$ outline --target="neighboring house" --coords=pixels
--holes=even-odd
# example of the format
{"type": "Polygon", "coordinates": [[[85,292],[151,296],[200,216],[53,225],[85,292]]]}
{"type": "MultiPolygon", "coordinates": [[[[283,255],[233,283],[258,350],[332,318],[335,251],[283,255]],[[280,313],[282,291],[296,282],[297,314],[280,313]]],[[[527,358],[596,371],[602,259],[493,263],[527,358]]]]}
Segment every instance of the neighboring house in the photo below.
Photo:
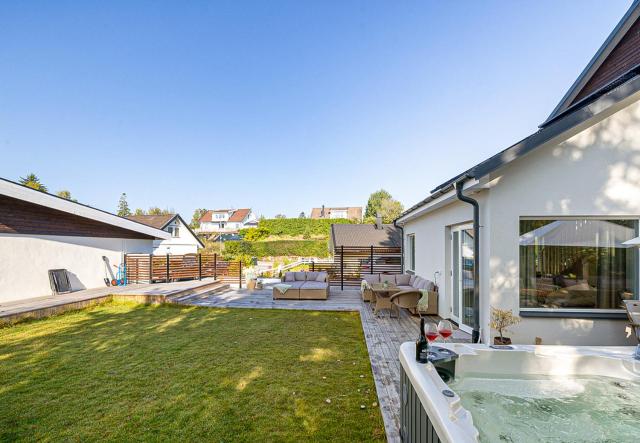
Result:
{"type": "Polygon", "coordinates": [[[310,219],[345,219],[356,220],[361,222],[363,218],[363,207],[327,207],[323,206],[319,208],[312,208],[310,219]]]}
{"type": "Polygon", "coordinates": [[[204,248],[204,244],[189,227],[179,214],[169,214],[165,215],[133,215],[126,218],[137,222],[142,223],[167,232],[171,235],[169,239],[154,240],[154,245],[153,254],[157,255],[174,254],[178,255],[187,254],[193,254],[197,253],[199,248],[204,248]]]}
{"type": "Polygon", "coordinates": [[[349,247],[379,247],[400,248],[402,245],[402,236],[400,230],[391,224],[386,224],[378,223],[376,224],[332,224],[330,232],[330,247],[332,251],[336,251],[340,246],[349,247]]]}
{"type": "Polygon", "coordinates": [[[242,209],[228,209],[210,210],[206,211],[200,219],[200,226],[195,232],[202,234],[236,233],[241,229],[253,227],[257,227],[258,221],[252,210],[248,208],[242,209]]]}
{"type": "Polygon", "coordinates": [[[104,277],[110,277],[103,257],[107,258],[112,271],[121,263],[125,253],[151,253],[155,239],[166,239],[171,236],[167,232],[81,204],[29,188],[0,178],[0,302],[50,295],[52,291],[49,280],[48,271],[54,269],[66,269],[73,290],[105,286],[104,277]]]}
{"type": "Polygon", "coordinates": [[[553,112],[534,134],[433,189],[427,198],[405,211],[395,222],[403,228],[405,268],[425,278],[440,276],[439,316],[456,320],[465,330],[478,329],[483,342],[489,343],[496,334],[489,329],[490,307],[512,310],[523,321],[513,328],[510,335],[515,343],[533,343],[538,336],[544,344],[601,345],[619,345],[632,343],[625,336],[626,317],[621,308],[622,299],[638,298],[640,267],[637,249],[625,247],[623,242],[637,236],[640,217],[640,29],[638,1],[631,8],[553,112]],[[469,197],[479,204],[477,221],[469,197]]]}

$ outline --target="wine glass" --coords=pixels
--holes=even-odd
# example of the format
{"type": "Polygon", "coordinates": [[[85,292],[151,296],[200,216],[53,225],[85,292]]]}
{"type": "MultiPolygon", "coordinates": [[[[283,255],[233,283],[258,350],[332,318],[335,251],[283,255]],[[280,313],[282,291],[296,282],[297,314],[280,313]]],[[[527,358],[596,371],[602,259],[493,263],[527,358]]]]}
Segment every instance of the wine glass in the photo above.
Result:
{"type": "Polygon", "coordinates": [[[440,320],[439,324],[438,322],[437,330],[444,340],[446,342],[448,338],[452,335],[453,329],[450,321],[446,320],[440,320]]]}
{"type": "Polygon", "coordinates": [[[438,330],[435,324],[430,322],[426,322],[424,328],[424,333],[425,337],[428,341],[430,344],[438,338],[439,334],[438,330]]]}

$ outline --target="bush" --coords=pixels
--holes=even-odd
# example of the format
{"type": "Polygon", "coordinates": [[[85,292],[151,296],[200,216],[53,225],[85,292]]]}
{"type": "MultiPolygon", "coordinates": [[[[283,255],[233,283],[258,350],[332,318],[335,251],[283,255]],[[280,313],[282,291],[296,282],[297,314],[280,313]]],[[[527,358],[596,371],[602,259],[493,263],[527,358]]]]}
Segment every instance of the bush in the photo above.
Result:
{"type": "Polygon", "coordinates": [[[290,218],[284,219],[278,218],[276,219],[264,219],[259,221],[259,228],[265,228],[272,235],[278,235],[297,236],[306,235],[310,237],[312,235],[320,235],[328,237],[331,229],[331,224],[352,224],[356,221],[345,219],[312,219],[290,218]]]}
{"type": "Polygon", "coordinates": [[[266,238],[270,235],[270,231],[266,228],[262,227],[258,227],[256,228],[250,228],[241,230],[241,234],[244,240],[249,241],[257,241],[262,240],[266,238]]]}
{"type": "Polygon", "coordinates": [[[249,241],[230,241],[225,243],[225,255],[236,257],[243,255],[259,257],[280,256],[322,257],[329,257],[328,243],[324,240],[278,240],[276,241],[248,242],[249,241]]]}

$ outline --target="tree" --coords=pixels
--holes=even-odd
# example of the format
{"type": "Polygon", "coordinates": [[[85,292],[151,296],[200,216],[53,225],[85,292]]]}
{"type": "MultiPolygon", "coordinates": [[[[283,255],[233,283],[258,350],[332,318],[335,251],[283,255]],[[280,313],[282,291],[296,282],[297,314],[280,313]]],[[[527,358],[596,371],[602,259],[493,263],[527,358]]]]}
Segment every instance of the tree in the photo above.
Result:
{"type": "Polygon", "coordinates": [[[42,192],[47,192],[48,190],[46,186],[42,184],[37,176],[33,173],[29,173],[26,177],[20,177],[19,183],[23,185],[42,192]]]}
{"type": "Polygon", "coordinates": [[[276,214],[275,217],[277,219],[285,219],[286,217],[286,215],[282,214],[276,214]]]}
{"type": "Polygon", "coordinates": [[[134,212],[134,215],[138,216],[139,215],[146,215],[146,213],[143,209],[139,208],[136,208],[134,212]]]}
{"type": "Polygon", "coordinates": [[[131,215],[131,212],[128,205],[126,193],[122,193],[119,200],[118,207],[117,215],[121,217],[126,217],[131,215]]]}
{"type": "Polygon", "coordinates": [[[403,212],[403,207],[400,202],[392,198],[391,194],[383,189],[381,189],[371,194],[368,200],[365,212],[365,222],[370,223],[375,222],[377,214],[381,215],[383,223],[391,223],[403,212]]]}
{"type": "Polygon", "coordinates": [[[305,212],[303,210],[299,215],[299,217],[297,218],[304,219],[306,218],[305,212]]]}
{"type": "Polygon", "coordinates": [[[72,198],[70,191],[66,190],[61,190],[56,193],[57,196],[74,202],[77,202],[77,200],[72,198]]]}
{"type": "Polygon", "coordinates": [[[207,211],[206,209],[201,208],[199,209],[195,209],[194,212],[190,225],[191,229],[196,229],[200,227],[200,220],[202,217],[207,211]]]}
{"type": "Polygon", "coordinates": [[[160,209],[160,208],[156,206],[154,207],[150,207],[148,211],[147,212],[148,215],[168,215],[172,213],[169,209],[160,209]]]}

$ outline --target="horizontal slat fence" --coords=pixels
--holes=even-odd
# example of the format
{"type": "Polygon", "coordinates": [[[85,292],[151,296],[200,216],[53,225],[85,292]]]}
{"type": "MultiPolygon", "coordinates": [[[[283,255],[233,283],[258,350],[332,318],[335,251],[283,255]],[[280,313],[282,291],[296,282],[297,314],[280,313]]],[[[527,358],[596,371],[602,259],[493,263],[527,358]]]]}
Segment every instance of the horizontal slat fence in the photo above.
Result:
{"type": "Polygon", "coordinates": [[[328,262],[324,261],[320,262],[311,261],[302,268],[312,271],[324,271],[328,273],[331,286],[347,287],[360,286],[363,274],[399,274],[403,272],[402,265],[402,253],[401,248],[381,247],[371,247],[339,247],[334,251],[333,262],[328,262]]]}
{"type": "Polygon", "coordinates": [[[155,282],[166,282],[199,279],[210,277],[216,278],[226,283],[232,283],[241,285],[245,282],[242,273],[242,264],[238,261],[224,261],[216,254],[155,255],[143,254],[126,254],[125,259],[127,278],[130,283],[155,282]]]}

